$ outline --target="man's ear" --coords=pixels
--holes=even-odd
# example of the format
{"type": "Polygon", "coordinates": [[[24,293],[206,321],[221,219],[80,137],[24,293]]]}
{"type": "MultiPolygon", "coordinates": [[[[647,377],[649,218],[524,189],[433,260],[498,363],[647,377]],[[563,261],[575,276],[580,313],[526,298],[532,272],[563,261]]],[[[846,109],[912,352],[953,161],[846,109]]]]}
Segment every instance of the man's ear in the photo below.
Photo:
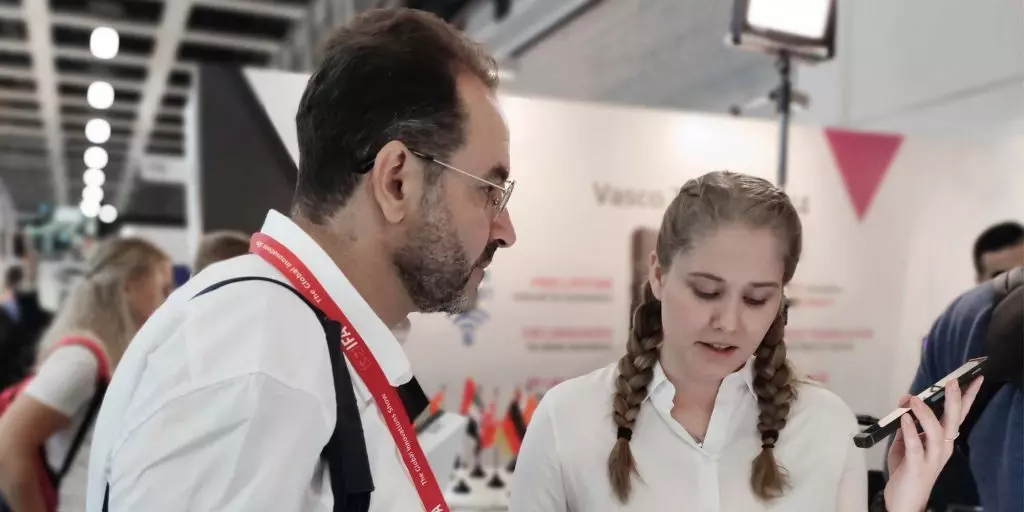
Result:
{"type": "Polygon", "coordinates": [[[652,289],[653,294],[659,301],[662,300],[662,296],[664,279],[664,270],[659,261],[656,252],[652,251],[650,255],[649,268],[649,283],[652,289]]]}
{"type": "Polygon", "coordinates": [[[390,223],[400,223],[419,203],[424,190],[422,164],[401,141],[390,141],[377,153],[373,168],[367,177],[372,195],[379,206],[385,220],[390,223]]]}

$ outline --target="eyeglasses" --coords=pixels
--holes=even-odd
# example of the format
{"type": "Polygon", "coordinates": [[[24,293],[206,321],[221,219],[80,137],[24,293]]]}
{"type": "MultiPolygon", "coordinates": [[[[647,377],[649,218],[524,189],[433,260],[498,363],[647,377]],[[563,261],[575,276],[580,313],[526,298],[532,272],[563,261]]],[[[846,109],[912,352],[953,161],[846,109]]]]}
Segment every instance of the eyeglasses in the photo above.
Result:
{"type": "Polygon", "coordinates": [[[436,164],[487,185],[492,188],[503,193],[499,196],[490,198],[491,205],[494,210],[494,216],[495,218],[504,211],[508,203],[510,197],[514,189],[515,183],[514,179],[506,182],[505,186],[502,186],[462,170],[428,155],[416,151],[410,150],[412,154],[420,158],[436,164]]]}

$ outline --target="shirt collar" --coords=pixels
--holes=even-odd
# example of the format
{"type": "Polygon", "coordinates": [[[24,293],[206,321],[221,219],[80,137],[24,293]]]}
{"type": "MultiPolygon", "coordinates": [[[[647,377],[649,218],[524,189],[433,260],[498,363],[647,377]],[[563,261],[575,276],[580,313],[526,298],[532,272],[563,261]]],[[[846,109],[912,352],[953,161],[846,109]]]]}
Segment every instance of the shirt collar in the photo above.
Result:
{"type": "Polygon", "coordinates": [[[274,210],[270,210],[260,231],[285,246],[305,264],[321,283],[330,297],[345,314],[359,333],[391,384],[397,387],[412,380],[411,363],[391,331],[358,292],[325,251],[304,231],[286,216],[274,210]]]}
{"type": "MultiPolygon", "coordinates": [[[[751,356],[743,367],[724,378],[719,391],[749,393],[756,399],[756,394],[753,386],[754,356],[751,356]]],[[[656,394],[666,393],[670,401],[674,398],[675,388],[668,380],[660,361],[657,361],[654,366],[652,379],[648,389],[647,399],[649,400],[656,394]]]]}

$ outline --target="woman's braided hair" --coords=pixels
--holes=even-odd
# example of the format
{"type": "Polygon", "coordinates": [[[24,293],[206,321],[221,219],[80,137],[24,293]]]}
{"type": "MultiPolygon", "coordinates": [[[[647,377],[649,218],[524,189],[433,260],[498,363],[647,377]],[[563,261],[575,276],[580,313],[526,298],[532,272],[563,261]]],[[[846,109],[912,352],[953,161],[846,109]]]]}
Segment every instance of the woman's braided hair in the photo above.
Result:
{"type": "MultiPolygon", "coordinates": [[[[656,252],[659,262],[666,268],[676,255],[691,248],[696,240],[723,225],[736,224],[773,230],[782,242],[785,267],[782,283],[788,283],[794,274],[802,248],[802,230],[799,216],[786,194],[766,180],[742,174],[719,171],[688,181],[666,211],[658,237],[656,252]]],[[[620,358],[613,402],[613,418],[619,434],[608,460],[609,479],[615,494],[624,504],[629,498],[634,474],[640,476],[629,445],[642,403],[646,398],[663,337],[661,304],[647,283],[641,302],[633,314],[626,355],[620,358]]],[[[788,363],[783,338],[787,310],[782,307],[755,352],[753,385],[760,413],[757,427],[762,439],[762,450],[752,463],[751,488],[760,499],[767,501],[781,496],[789,485],[785,470],[776,462],[773,450],[785,425],[795,394],[792,371],[788,363]]]]}

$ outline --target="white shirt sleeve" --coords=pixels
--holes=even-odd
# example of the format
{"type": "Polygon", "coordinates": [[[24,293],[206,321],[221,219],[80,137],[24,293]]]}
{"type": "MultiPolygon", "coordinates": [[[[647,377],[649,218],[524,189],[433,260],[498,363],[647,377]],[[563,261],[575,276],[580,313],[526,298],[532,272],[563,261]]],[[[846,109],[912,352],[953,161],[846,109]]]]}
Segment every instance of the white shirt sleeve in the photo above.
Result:
{"type": "Polygon", "coordinates": [[[110,512],[160,511],[275,512],[306,509],[302,502],[314,478],[322,478],[318,463],[321,450],[331,436],[331,427],[326,424],[318,398],[304,391],[294,389],[265,374],[255,373],[211,385],[170,401],[130,433],[121,448],[114,453],[110,471],[110,512]]]}
{"type": "Polygon", "coordinates": [[[553,414],[553,396],[549,395],[546,399],[541,401],[531,420],[516,462],[516,470],[512,478],[509,512],[567,512],[569,507],[558,448],[558,441],[553,414]]]}
{"type": "MultiPolygon", "coordinates": [[[[864,512],[868,510],[868,498],[867,471],[863,450],[854,445],[851,434],[851,440],[848,444],[847,454],[842,476],[839,485],[836,508],[837,512],[864,512]]],[[[855,422],[852,432],[857,432],[855,422]]]]}
{"type": "Polygon", "coordinates": [[[87,406],[95,393],[98,374],[98,363],[93,353],[84,347],[71,345],[58,348],[51,353],[42,364],[37,373],[26,388],[24,392],[44,404],[56,410],[70,419],[87,406]]]}

